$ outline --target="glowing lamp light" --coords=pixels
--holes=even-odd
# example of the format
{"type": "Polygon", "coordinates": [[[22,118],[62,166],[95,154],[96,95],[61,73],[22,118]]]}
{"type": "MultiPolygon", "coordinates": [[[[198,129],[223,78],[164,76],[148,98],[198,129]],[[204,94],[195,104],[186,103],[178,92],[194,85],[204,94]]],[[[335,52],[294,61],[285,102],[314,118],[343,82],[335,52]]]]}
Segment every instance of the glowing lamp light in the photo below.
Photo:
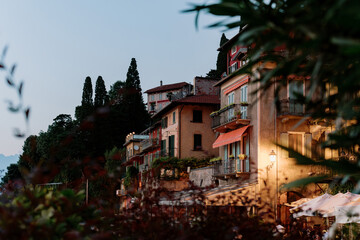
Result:
{"type": "Polygon", "coordinates": [[[276,161],[276,152],[275,154],[274,150],[272,150],[269,155],[270,162],[273,163],[276,161]]]}

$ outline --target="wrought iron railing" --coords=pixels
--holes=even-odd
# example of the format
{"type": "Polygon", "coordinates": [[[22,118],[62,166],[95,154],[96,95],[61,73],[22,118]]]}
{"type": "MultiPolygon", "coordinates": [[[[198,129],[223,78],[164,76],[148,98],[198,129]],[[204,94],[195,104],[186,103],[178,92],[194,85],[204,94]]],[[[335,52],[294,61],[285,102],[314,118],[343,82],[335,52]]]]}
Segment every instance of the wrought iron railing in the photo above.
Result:
{"type": "Polygon", "coordinates": [[[223,175],[235,173],[250,172],[249,159],[250,158],[242,159],[244,160],[237,158],[233,159],[227,159],[216,162],[213,166],[214,168],[214,175],[223,175]]]}
{"type": "Polygon", "coordinates": [[[218,111],[214,114],[212,114],[212,128],[216,128],[217,127],[233,121],[237,119],[249,119],[248,106],[243,104],[232,104],[225,108],[218,111]]]}
{"type": "Polygon", "coordinates": [[[159,142],[158,138],[154,138],[152,139],[148,139],[141,141],[142,152],[143,151],[144,151],[148,149],[153,147],[157,147],[159,146],[159,142]]]}
{"type": "Polygon", "coordinates": [[[280,100],[280,111],[278,112],[278,116],[287,115],[301,116],[305,115],[305,105],[299,101],[297,100],[291,99],[287,98],[289,99],[284,99],[280,100]]]}

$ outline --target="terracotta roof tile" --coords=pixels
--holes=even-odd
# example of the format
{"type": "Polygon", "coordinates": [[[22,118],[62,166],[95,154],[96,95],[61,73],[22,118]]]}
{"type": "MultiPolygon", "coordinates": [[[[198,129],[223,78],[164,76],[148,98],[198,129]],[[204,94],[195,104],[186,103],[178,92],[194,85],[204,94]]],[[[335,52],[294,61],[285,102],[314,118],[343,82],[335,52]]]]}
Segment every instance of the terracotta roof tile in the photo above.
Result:
{"type": "Polygon", "coordinates": [[[173,102],[182,103],[192,103],[209,104],[220,104],[219,96],[215,95],[196,95],[192,96],[189,96],[175,101],[173,102]]]}
{"type": "Polygon", "coordinates": [[[160,116],[164,113],[168,111],[177,105],[182,104],[197,104],[201,105],[202,104],[207,105],[220,104],[220,100],[218,95],[192,95],[194,96],[189,96],[184,98],[172,101],[167,106],[163,108],[152,116],[153,118],[156,117],[160,116]]]}
{"type": "Polygon", "coordinates": [[[187,85],[189,85],[189,83],[183,82],[179,82],[181,83],[170,84],[159,86],[148,90],[143,93],[153,93],[166,91],[170,90],[174,90],[179,89],[187,85]]]}

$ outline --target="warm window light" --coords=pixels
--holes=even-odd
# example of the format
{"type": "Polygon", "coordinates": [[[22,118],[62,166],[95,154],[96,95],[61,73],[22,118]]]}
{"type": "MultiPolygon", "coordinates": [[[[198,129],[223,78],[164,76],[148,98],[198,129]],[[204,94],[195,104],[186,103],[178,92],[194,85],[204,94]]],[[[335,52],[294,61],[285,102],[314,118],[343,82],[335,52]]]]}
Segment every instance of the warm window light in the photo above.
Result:
{"type": "Polygon", "coordinates": [[[275,154],[274,150],[272,150],[269,155],[270,162],[273,163],[276,161],[276,152],[275,154]]]}

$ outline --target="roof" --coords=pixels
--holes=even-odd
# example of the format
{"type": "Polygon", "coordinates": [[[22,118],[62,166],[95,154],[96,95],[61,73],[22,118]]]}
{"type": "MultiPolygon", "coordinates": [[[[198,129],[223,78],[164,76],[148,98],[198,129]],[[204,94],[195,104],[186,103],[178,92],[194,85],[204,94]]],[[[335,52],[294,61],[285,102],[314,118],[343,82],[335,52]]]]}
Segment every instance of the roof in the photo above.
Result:
{"type": "Polygon", "coordinates": [[[162,92],[166,91],[179,89],[185,86],[189,85],[189,83],[183,82],[179,82],[181,83],[170,84],[159,86],[148,90],[143,93],[153,93],[162,92]]]}
{"type": "Polygon", "coordinates": [[[220,104],[220,100],[218,95],[191,95],[193,96],[188,96],[177,100],[171,101],[168,105],[152,116],[153,118],[156,116],[158,116],[176,106],[182,104],[189,104],[208,105],[216,105],[220,104]]]}
{"type": "Polygon", "coordinates": [[[247,27],[247,25],[245,25],[237,34],[225,43],[216,50],[220,51],[230,48],[228,47],[232,47],[235,42],[237,42],[238,39],[241,33],[242,34],[244,32],[247,27]]]}
{"type": "Polygon", "coordinates": [[[189,96],[184,98],[173,101],[173,102],[182,103],[192,103],[209,104],[220,104],[220,100],[218,95],[192,95],[194,96],[189,96]]]}

